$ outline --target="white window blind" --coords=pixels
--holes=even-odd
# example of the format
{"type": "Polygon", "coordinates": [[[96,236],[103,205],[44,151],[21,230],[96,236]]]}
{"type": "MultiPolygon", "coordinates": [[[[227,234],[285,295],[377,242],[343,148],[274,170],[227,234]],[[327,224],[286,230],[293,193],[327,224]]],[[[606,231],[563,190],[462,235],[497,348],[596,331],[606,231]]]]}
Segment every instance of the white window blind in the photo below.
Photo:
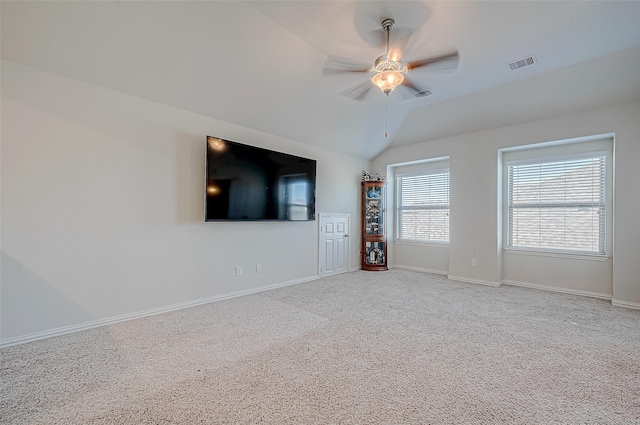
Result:
{"type": "Polygon", "coordinates": [[[397,239],[427,242],[449,242],[449,170],[440,170],[428,174],[404,176],[397,176],[397,200],[396,205],[397,239]]]}
{"type": "Polygon", "coordinates": [[[555,251],[597,254],[605,255],[605,164],[606,152],[596,152],[586,156],[533,162],[516,161],[507,163],[508,181],[508,247],[555,251]]]}

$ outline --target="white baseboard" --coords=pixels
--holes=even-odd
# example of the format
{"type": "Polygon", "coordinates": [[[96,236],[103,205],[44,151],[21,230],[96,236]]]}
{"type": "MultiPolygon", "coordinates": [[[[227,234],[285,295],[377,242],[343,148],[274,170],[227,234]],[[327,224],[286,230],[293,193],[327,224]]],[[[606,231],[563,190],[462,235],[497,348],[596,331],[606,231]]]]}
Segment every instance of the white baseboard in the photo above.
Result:
{"type": "Polygon", "coordinates": [[[532,283],[509,280],[503,280],[503,284],[513,286],[523,287],[528,288],[568,294],[602,299],[607,300],[611,300],[612,296],[608,294],[567,288],[543,285],[532,283]]]}
{"type": "Polygon", "coordinates": [[[612,301],[611,302],[613,306],[640,310],[640,303],[637,303],[619,300],[612,299],[612,301]]]}
{"type": "Polygon", "coordinates": [[[394,268],[413,271],[430,273],[435,274],[447,276],[448,271],[433,269],[415,267],[411,266],[399,265],[396,264],[389,268],[394,268]]]}
{"type": "Polygon", "coordinates": [[[501,286],[502,282],[500,281],[489,281],[483,280],[464,277],[451,275],[446,276],[450,280],[467,283],[470,283],[482,285],[486,286],[497,287],[501,286]]]}
{"type": "Polygon", "coordinates": [[[255,288],[218,295],[152,309],[112,317],[54,329],[12,338],[0,340],[0,348],[26,343],[48,338],[81,331],[126,321],[153,315],[160,314],[228,299],[256,293],[316,280],[320,277],[317,276],[310,276],[255,288]]]}

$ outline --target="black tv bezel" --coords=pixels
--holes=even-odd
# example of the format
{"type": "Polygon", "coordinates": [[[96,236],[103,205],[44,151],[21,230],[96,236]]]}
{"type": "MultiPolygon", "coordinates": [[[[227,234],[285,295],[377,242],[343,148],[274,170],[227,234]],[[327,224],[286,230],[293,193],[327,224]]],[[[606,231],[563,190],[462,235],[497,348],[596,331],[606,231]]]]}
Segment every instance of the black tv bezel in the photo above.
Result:
{"type": "Polygon", "coordinates": [[[317,159],[304,157],[283,152],[247,144],[219,137],[207,135],[205,142],[205,151],[204,160],[205,164],[204,183],[204,220],[206,223],[217,222],[232,222],[236,223],[243,222],[273,222],[290,223],[297,222],[306,223],[316,221],[316,203],[317,181],[317,159]],[[313,213],[310,219],[304,220],[275,219],[269,218],[248,219],[240,218],[207,218],[207,188],[209,172],[208,168],[209,166],[208,156],[209,148],[209,139],[218,139],[231,144],[241,146],[264,154],[275,153],[281,155],[285,155],[289,157],[313,162],[314,166],[313,183],[313,213]]]}

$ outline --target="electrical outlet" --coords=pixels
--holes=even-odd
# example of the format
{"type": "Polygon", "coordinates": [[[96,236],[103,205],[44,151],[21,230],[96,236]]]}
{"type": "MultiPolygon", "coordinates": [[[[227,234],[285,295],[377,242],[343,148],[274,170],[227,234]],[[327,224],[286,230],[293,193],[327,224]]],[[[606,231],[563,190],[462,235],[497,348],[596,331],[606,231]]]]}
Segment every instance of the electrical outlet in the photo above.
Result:
{"type": "Polygon", "coordinates": [[[236,266],[235,272],[236,276],[242,276],[243,272],[243,270],[242,266],[236,266]]]}
{"type": "Polygon", "coordinates": [[[473,260],[472,258],[471,265],[474,267],[478,266],[477,265],[477,259],[474,258],[473,260]]]}
{"type": "Polygon", "coordinates": [[[256,264],[256,272],[258,273],[262,272],[262,264],[256,264]]]}

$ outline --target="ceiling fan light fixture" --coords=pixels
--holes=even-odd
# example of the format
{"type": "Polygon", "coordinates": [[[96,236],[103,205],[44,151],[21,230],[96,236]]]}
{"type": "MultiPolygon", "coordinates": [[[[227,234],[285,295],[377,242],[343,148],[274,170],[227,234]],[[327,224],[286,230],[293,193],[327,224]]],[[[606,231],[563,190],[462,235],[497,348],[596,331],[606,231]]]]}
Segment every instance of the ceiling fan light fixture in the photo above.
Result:
{"type": "Polygon", "coordinates": [[[385,54],[376,59],[375,65],[371,68],[371,72],[377,73],[372,77],[371,81],[387,95],[391,92],[404,81],[404,76],[408,71],[407,67],[402,65],[403,64],[399,61],[390,60],[385,54]]]}
{"type": "Polygon", "coordinates": [[[379,89],[387,95],[391,92],[400,84],[404,81],[404,74],[398,71],[389,70],[380,72],[373,76],[371,80],[379,89]]]}

